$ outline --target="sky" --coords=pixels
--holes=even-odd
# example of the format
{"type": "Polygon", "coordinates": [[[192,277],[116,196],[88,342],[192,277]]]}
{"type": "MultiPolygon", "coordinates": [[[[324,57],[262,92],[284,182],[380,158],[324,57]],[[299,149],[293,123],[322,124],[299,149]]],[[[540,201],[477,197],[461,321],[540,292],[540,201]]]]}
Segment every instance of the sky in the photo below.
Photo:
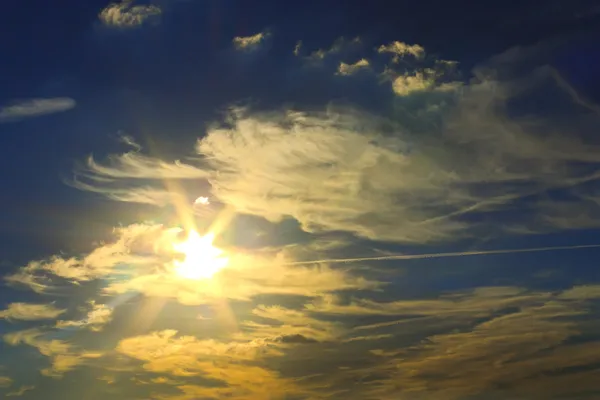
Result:
{"type": "Polygon", "coordinates": [[[6,4],[0,16],[0,170],[4,172],[0,194],[0,398],[60,400],[215,400],[443,400],[584,400],[600,398],[600,240],[600,77],[596,67],[600,59],[600,9],[594,0],[501,2],[441,1],[418,2],[337,0],[292,2],[224,0],[62,1],[31,0],[6,4]]]}

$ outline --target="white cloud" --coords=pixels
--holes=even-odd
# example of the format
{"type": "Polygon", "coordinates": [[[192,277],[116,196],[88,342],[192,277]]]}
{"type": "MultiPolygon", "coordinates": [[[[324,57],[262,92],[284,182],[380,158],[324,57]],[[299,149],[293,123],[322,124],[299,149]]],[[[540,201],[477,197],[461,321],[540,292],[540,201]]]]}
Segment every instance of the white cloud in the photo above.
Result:
{"type": "Polygon", "coordinates": [[[70,98],[36,98],[15,102],[0,109],[0,123],[14,121],[67,111],[75,107],[76,101],[70,98]]]}
{"type": "Polygon", "coordinates": [[[233,39],[233,43],[236,49],[241,50],[253,50],[259,47],[269,35],[268,33],[264,32],[259,32],[257,34],[245,37],[236,37],[233,39]]]}
{"type": "Polygon", "coordinates": [[[132,0],[124,0],[120,3],[112,3],[100,12],[99,18],[104,25],[112,27],[123,28],[131,28],[139,26],[148,21],[155,21],[161,16],[162,12],[160,8],[154,5],[133,5],[134,1],[132,0]]]}
{"type": "Polygon", "coordinates": [[[0,388],[6,388],[11,386],[13,382],[13,380],[9,377],[4,376],[0,376],[0,388]]]}
{"type": "Polygon", "coordinates": [[[50,304],[15,303],[11,303],[6,310],[0,310],[0,319],[3,318],[9,320],[22,320],[26,321],[47,320],[55,319],[67,311],[63,309],[57,309],[54,305],[50,304]]]}

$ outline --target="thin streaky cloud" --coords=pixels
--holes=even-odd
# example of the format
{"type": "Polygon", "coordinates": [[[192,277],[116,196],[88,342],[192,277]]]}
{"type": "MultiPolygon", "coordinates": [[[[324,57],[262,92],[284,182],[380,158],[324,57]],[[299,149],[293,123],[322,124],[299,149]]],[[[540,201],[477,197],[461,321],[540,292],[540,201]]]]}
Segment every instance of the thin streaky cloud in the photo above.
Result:
{"type": "Polygon", "coordinates": [[[369,257],[334,259],[326,259],[310,261],[301,261],[284,264],[287,265],[307,265],[321,263],[325,264],[358,262],[365,261],[409,260],[418,259],[453,257],[472,256],[482,255],[507,254],[555,251],[566,250],[574,250],[581,249],[600,248],[600,244],[591,244],[587,245],[559,246],[518,249],[484,250],[463,252],[452,252],[440,253],[392,255],[369,257]]]}
{"type": "Polygon", "coordinates": [[[56,98],[37,98],[18,101],[0,108],[0,122],[8,122],[15,121],[68,111],[76,106],[76,102],[72,98],[62,97],[56,98]]]}

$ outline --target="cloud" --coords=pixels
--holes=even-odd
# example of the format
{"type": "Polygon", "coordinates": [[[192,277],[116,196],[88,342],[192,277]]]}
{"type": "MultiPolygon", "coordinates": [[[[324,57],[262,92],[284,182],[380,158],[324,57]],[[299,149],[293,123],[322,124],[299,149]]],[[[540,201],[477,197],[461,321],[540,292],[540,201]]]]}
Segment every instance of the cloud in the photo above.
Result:
{"type": "Polygon", "coordinates": [[[148,22],[157,21],[160,17],[162,13],[161,9],[154,5],[133,5],[133,0],[124,0],[119,3],[112,3],[100,12],[99,17],[100,21],[106,26],[124,29],[128,29],[136,27],[148,22]]]}
{"type": "Polygon", "coordinates": [[[0,388],[6,388],[11,386],[13,382],[13,380],[9,377],[4,376],[0,376],[0,388]]]}
{"type": "MultiPolygon", "coordinates": [[[[552,398],[592,389],[598,363],[597,316],[598,285],[577,286],[557,292],[529,289],[520,277],[510,277],[524,286],[470,287],[474,280],[503,286],[507,275],[482,272],[465,279],[443,279],[434,270],[403,275],[395,268],[413,272],[412,267],[387,261],[378,270],[368,260],[328,263],[327,258],[360,257],[363,250],[381,247],[387,255],[397,243],[424,244],[454,242],[470,235],[477,239],[522,225],[525,231],[599,226],[597,196],[588,188],[598,184],[599,142],[593,135],[598,115],[549,68],[538,69],[523,79],[478,69],[469,80],[459,80],[452,74],[455,64],[426,55],[422,47],[398,42],[370,49],[380,54],[359,55],[360,41],[341,41],[312,55],[327,74],[316,71],[342,92],[359,82],[365,108],[331,103],[269,109],[237,108],[199,133],[196,146],[179,155],[182,162],[148,155],[131,137],[121,137],[130,151],[103,159],[91,156],[76,168],[73,186],[121,201],[166,206],[185,200],[189,209],[178,214],[181,224],[192,218],[194,197],[223,208],[223,214],[195,216],[199,231],[222,225],[223,248],[230,263],[211,280],[186,280],[173,273],[173,241],[179,239],[183,230],[149,222],[115,228],[114,237],[81,254],[62,253],[30,262],[5,279],[8,283],[28,287],[41,295],[58,294],[68,297],[73,315],[51,305],[14,303],[0,313],[2,318],[41,321],[36,329],[6,333],[5,344],[28,347],[46,357],[38,368],[45,377],[59,378],[73,371],[93,366],[92,378],[113,397],[134,394],[143,398],[178,400],[217,398],[248,400],[273,398],[316,399],[357,398],[385,399],[552,398]],[[531,102],[538,107],[553,103],[555,112],[538,114],[526,109],[531,102]],[[245,247],[253,233],[254,224],[271,232],[245,247]],[[229,227],[222,221],[227,213],[241,218],[229,227]],[[80,308],[82,298],[100,299],[80,308]],[[386,79],[375,82],[382,68],[386,79]],[[375,73],[354,74],[367,68],[375,73]],[[96,342],[103,350],[90,350],[96,342]]],[[[486,269],[500,263],[462,265],[458,258],[438,266],[461,274],[465,267],[486,269]]],[[[257,36],[233,39],[239,49],[252,49],[265,41],[257,36]]]]}
{"type": "Polygon", "coordinates": [[[113,200],[127,202],[164,206],[180,203],[187,200],[184,193],[175,190],[175,185],[169,185],[167,181],[205,181],[209,176],[209,172],[199,167],[177,161],[163,161],[142,154],[137,150],[117,156],[111,156],[105,164],[98,163],[91,155],[84,163],[80,163],[76,166],[73,179],[66,183],[81,190],[100,193],[113,200]],[[148,180],[155,180],[159,175],[163,181],[160,186],[147,185],[148,180]]]}
{"type": "Polygon", "coordinates": [[[119,141],[133,149],[134,151],[138,152],[142,150],[142,149],[141,145],[137,143],[133,137],[122,133],[120,131],[119,136],[119,141]]]}
{"type": "Polygon", "coordinates": [[[285,259],[262,258],[255,256],[246,256],[242,254],[228,253],[229,261],[228,266],[215,275],[210,281],[196,281],[181,279],[175,275],[167,268],[162,271],[138,275],[126,280],[110,283],[104,291],[108,294],[123,294],[131,291],[138,292],[150,297],[172,298],[183,304],[191,305],[202,304],[210,304],[219,299],[224,298],[247,301],[258,295],[271,294],[307,296],[316,296],[336,290],[370,290],[378,287],[380,283],[352,274],[347,271],[333,269],[326,266],[312,267],[299,267],[285,264],[285,259]]]}
{"type": "Polygon", "coordinates": [[[233,42],[235,48],[239,50],[249,51],[257,49],[264,41],[268,38],[269,34],[268,32],[259,32],[257,34],[245,37],[239,36],[241,37],[234,37],[233,42]]]}
{"type": "Polygon", "coordinates": [[[299,56],[300,52],[302,48],[302,41],[300,40],[301,41],[297,41],[296,45],[295,45],[293,53],[295,56],[299,56]]]}
{"type": "MultiPolygon", "coordinates": [[[[202,386],[191,384],[182,384],[176,387],[181,393],[176,395],[166,395],[155,394],[155,398],[175,400],[192,399],[201,397],[242,399],[280,397],[300,394],[304,393],[292,380],[279,377],[277,373],[260,365],[260,360],[265,357],[281,355],[278,351],[260,342],[237,342],[225,343],[212,340],[200,340],[191,336],[178,336],[176,331],[169,330],[125,339],[117,345],[117,351],[129,357],[143,361],[143,370],[151,372],[186,378],[200,375],[205,379],[220,381],[218,386],[202,386]]],[[[171,379],[164,382],[170,385],[171,379]]]]}
{"type": "Polygon", "coordinates": [[[600,285],[580,285],[572,288],[561,293],[560,298],[567,300],[584,300],[595,299],[600,298],[600,285]]]}
{"type": "Polygon", "coordinates": [[[93,331],[99,332],[99,331],[103,330],[104,326],[112,320],[113,309],[107,305],[101,304],[96,304],[92,302],[92,309],[87,314],[86,318],[76,321],[58,321],[55,328],[80,327],[85,327],[93,331]]]}
{"type": "MultiPolygon", "coordinates": [[[[597,181],[598,145],[583,136],[586,124],[598,116],[582,105],[585,117],[572,119],[568,127],[535,116],[509,119],[503,110],[507,103],[556,85],[555,73],[546,68],[535,71],[527,82],[480,81],[458,90],[451,84],[435,83],[430,90],[423,90],[427,85],[403,79],[402,91],[407,94],[397,108],[397,115],[383,117],[355,108],[332,106],[321,112],[303,112],[291,110],[258,113],[247,110],[234,110],[225,123],[212,126],[196,146],[202,165],[186,165],[181,175],[208,179],[214,198],[241,213],[260,216],[274,223],[292,216],[308,233],[344,231],[369,239],[401,242],[428,243],[456,239],[475,232],[468,215],[493,215],[519,201],[532,201],[552,189],[566,189],[597,181]],[[395,170],[399,179],[389,179],[389,170],[395,170]],[[442,122],[444,129],[436,128],[442,122]]],[[[113,157],[110,165],[90,164],[89,174],[95,190],[111,193],[105,178],[122,183],[135,176],[161,179],[170,171],[179,175],[179,168],[160,160],[143,158],[143,168],[132,168],[138,157],[128,154],[113,157]]],[[[513,221],[505,219],[485,228],[499,230],[526,223],[532,230],[564,229],[565,224],[578,225],[576,219],[554,223],[547,208],[533,207],[527,215],[515,213],[513,221]]],[[[585,226],[597,226],[599,219],[590,219],[585,226]]],[[[566,102],[573,99],[570,92],[563,92],[566,102]]],[[[581,204],[577,196],[570,205],[581,204]]],[[[137,193],[134,186],[131,197],[137,193]]]]}
{"type": "Polygon", "coordinates": [[[270,323],[260,323],[250,320],[245,321],[241,324],[245,331],[239,333],[236,337],[260,339],[278,343],[311,343],[332,341],[340,339],[346,332],[341,324],[334,322],[316,319],[306,312],[302,311],[284,308],[280,306],[266,306],[262,305],[252,310],[252,317],[258,317],[261,319],[270,321],[270,323]]]}
{"type": "Polygon", "coordinates": [[[22,386],[17,389],[18,390],[12,391],[6,394],[7,397],[19,397],[23,395],[27,392],[32,390],[35,389],[35,386],[22,386]]]}
{"type": "Polygon", "coordinates": [[[67,311],[63,309],[57,309],[51,304],[42,304],[20,303],[11,303],[6,310],[0,310],[0,317],[9,320],[21,320],[25,321],[48,320],[55,319],[67,311]]]}
{"type": "MultiPolygon", "coordinates": [[[[318,61],[323,60],[329,56],[336,55],[347,52],[351,50],[357,49],[362,43],[361,37],[356,37],[350,41],[344,37],[340,37],[334,41],[332,45],[329,49],[319,49],[312,52],[307,58],[307,60],[312,61],[318,61]]],[[[301,49],[297,46],[298,52],[301,49]]]]}
{"type": "MultiPolygon", "coordinates": [[[[160,257],[168,252],[169,244],[180,230],[168,229],[159,224],[133,224],[128,226],[114,229],[114,233],[117,238],[114,242],[101,245],[86,255],[79,257],[65,258],[61,256],[53,256],[46,260],[32,261],[27,265],[21,268],[16,273],[3,277],[9,284],[26,286],[39,293],[44,293],[52,288],[52,278],[60,278],[66,282],[82,282],[94,280],[112,274],[119,265],[128,265],[131,273],[162,265],[159,261],[160,257]]],[[[127,271],[121,271],[120,274],[127,274],[127,271]]]]}
{"type": "Polygon", "coordinates": [[[135,152],[131,152],[115,157],[109,157],[109,165],[103,165],[96,162],[93,157],[89,157],[84,165],[80,165],[76,168],[76,172],[80,175],[98,180],[125,179],[152,179],[159,176],[163,179],[196,179],[205,178],[208,176],[207,172],[188,164],[181,163],[180,161],[168,162],[160,160],[135,152]]]}
{"type": "Polygon", "coordinates": [[[12,332],[5,334],[3,338],[5,342],[12,346],[16,346],[21,344],[25,344],[37,348],[40,352],[42,354],[46,356],[52,356],[56,354],[67,353],[70,349],[70,345],[63,341],[54,339],[52,340],[46,340],[40,337],[45,333],[37,328],[30,329],[12,332]]]}
{"type": "Polygon", "coordinates": [[[353,64],[348,64],[341,62],[338,68],[338,74],[341,75],[346,76],[354,74],[361,70],[369,68],[370,64],[368,60],[363,58],[353,64]]]}
{"type": "Polygon", "coordinates": [[[409,55],[415,58],[420,59],[424,58],[426,54],[425,49],[421,46],[417,44],[409,45],[403,42],[398,41],[394,41],[386,45],[382,45],[376,50],[380,53],[390,53],[394,55],[393,59],[396,64],[405,56],[409,55]]]}
{"type": "Polygon", "coordinates": [[[566,344],[567,339],[579,335],[575,318],[585,312],[581,309],[561,302],[549,301],[541,305],[524,307],[516,312],[496,317],[477,325],[471,330],[429,336],[423,344],[386,355],[382,353],[383,360],[379,366],[358,374],[376,374],[380,377],[364,395],[379,398],[443,398],[451,400],[479,396],[491,398],[558,398],[562,395],[577,396],[597,387],[586,367],[599,363],[599,342],[566,344]],[[582,383],[577,387],[560,386],[550,383],[556,378],[563,384],[569,381],[582,383]],[[573,369],[572,373],[553,376],[555,371],[573,369]]]}
{"type": "Polygon", "coordinates": [[[490,315],[494,312],[535,302],[543,302],[550,298],[549,294],[530,292],[523,289],[511,287],[481,287],[472,291],[444,294],[437,299],[425,300],[402,300],[391,302],[377,302],[369,300],[354,300],[347,304],[342,304],[333,296],[324,296],[316,303],[307,304],[306,309],[313,312],[324,314],[351,315],[412,316],[459,317],[463,316],[474,317],[481,317],[490,315]]]}
{"type": "MultiPolygon", "coordinates": [[[[178,228],[169,228],[156,224],[134,224],[129,226],[115,229],[116,241],[101,244],[89,253],[79,257],[65,258],[56,256],[44,261],[33,261],[15,273],[4,278],[10,283],[26,285],[35,291],[43,293],[52,289],[50,282],[56,282],[57,278],[64,280],[66,284],[105,279],[104,293],[112,295],[136,292],[152,297],[177,299],[181,304],[209,304],[219,299],[226,298],[240,300],[248,300],[258,295],[267,294],[318,296],[329,292],[343,290],[371,290],[379,287],[381,283],[357,275],[348,270],[332,268],[326,265],[308,266],[296,266],[292,264],[294,254],[286,249],[253,254],[235,251],[226,253],[229,259],[228,265],[210,280],[195,281],[181,278],[174,273],[174,262],[178,257],[172,245],[182,230],[178,228]]],[[[79,321],[59,321],[57,326],[86,326],[91,329],[99,329],[110,318],[111,310],[104,305],[95,305],[87,319],[79,321]]]]}
{"type": "Polygon", "coordinates": [[[67,111],[75,107],[76,103],[72,98],[40,98],[24,100],[0,108],[0,123],[5,122],[16,121],[28,118],[32,118],[41,116],[51,114],[67,111]]]}
{"type": "Polygon", "coordinates": [[[50,358],[51,365],[41,370],[43,375],[61,379],[64,373],[71,371],[83,364],[88,360],[100,358],[103,354],[95,352],[76,351],[74,347],[64,340],[52,339],[47,339],[43,336],[48,333],[36,328],[7,333],[3,336],[4,342],[12,346],[25,345],[30,346],[35,348],[43,355],[50,358]]]}

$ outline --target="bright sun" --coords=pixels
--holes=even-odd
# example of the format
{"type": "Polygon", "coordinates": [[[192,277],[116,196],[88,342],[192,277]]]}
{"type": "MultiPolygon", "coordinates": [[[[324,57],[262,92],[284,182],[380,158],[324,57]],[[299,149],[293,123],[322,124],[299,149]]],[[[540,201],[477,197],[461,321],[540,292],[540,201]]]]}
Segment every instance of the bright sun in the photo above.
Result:
{"type": "Polygon", "coordinates": [[[185,241],[173,245],[174,250],[184,255],[184,261],[175,260],[174,265],[176,274],[183,278],[190,279],[208,279],[228,264],[228,258],[222,256],[223,251],[213,246],[214,235],[210,233],[204,236],[200,236],[196,231],[191,231],[185,241]]]}

